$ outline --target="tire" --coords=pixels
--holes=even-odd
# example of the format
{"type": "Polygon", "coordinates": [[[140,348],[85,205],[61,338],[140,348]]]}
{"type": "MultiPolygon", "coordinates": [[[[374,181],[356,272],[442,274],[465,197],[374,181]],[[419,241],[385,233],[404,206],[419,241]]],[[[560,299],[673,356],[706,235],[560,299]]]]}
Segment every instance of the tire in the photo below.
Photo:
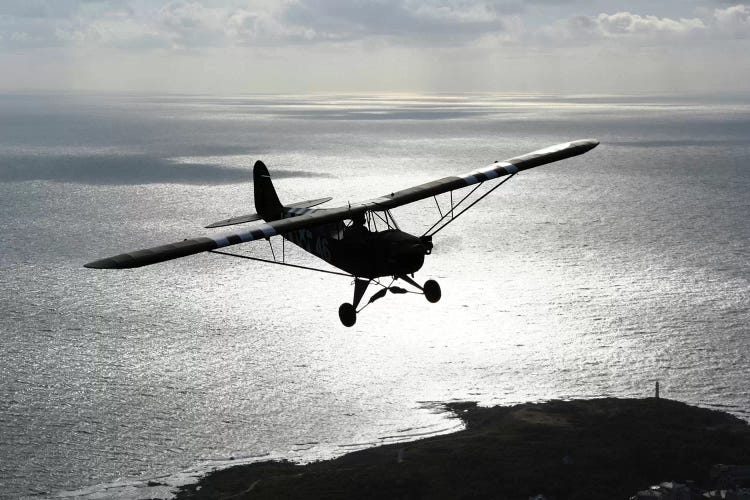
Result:
{"type": "Polygon", "coordinates": [[[342,303],[339,309],[339,317],[341,322],[345,327],[349,327],[353,326],[356,322],[356,310],[352,304],[348,303],[342,303]]]}
{"type": "Polygon", "coordinates": [[[423,289],[424,294],[427,300],[432,303],[435,303],[439,301],[441,297],[441,290],[439,284],[434,280],[429,280],[425,282],[423,289]]]}

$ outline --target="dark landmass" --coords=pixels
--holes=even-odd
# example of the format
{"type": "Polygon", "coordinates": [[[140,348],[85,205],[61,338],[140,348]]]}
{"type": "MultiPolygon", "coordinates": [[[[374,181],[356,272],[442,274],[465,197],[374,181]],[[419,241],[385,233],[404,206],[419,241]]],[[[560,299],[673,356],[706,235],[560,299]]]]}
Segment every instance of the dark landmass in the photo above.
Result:
{"type": "Polygon", "coordinates": [[[505,407],[481,408],[472,403],[447,404],[466,424],[466,429],[456,433],[358,451],[330,460],[301,465],[288,462],[265,462],[239,466],[213,472],[194,485],[185,486],[177,495],[177,499],[294,499],[327,498],[450,499],[469,498],[524,499],[540,494],[552,499],[626,499],[640,490],[665,480],[692,479],[699,485],[710,486],[709,473],[713,464],[750,464],[750,425],[734,416],[665,399],[609,399],[561,401],[505,407]]]}

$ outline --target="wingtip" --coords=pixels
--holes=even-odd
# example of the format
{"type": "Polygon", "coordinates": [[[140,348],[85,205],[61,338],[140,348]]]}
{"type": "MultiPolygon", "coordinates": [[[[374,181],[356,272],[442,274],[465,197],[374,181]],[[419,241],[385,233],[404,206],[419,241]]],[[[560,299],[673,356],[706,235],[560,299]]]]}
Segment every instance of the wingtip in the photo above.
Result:
{"type": "Polygon", "coordinates": [[[116,269],[120,267],[111,259],[99,259],[101,260],[94,261],[84,264],[83,268],[96,269],[116,269]]]}
{"type": "Polygon", "coordinates": [[[592,138],[583,139],[574,141],[570,144],[578,148],[582,148],[584,150],[581,152],[587,152],[596,147],[601,143],[596,139],[592,138]]]}
{"type": "Polygon", "coordinates": [[[93,261],[95,262],[91,262],[84,264],[83,268],[94,269],[101,269],[106,268],[99,264],[100,261],[93,261]]]}

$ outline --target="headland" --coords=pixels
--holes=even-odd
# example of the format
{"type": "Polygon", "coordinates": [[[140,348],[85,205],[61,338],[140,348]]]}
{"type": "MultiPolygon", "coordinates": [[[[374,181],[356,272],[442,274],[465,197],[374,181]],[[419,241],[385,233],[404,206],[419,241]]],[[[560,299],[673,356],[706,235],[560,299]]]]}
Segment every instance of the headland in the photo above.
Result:
{"type": "Polygon", "coordinates": [[[710,477],[715,464],[750,464],[750,424],[729,414],[665,399],[607,399],[556,401],[507,407],[482,408],[473,403],[452,403],[445,406],[465,422],[467,428],[455,433],[357,451],[334,459],[301,465],[288,462],[261,462],[211,472],[196,484],[182,487],[177,499],[271,499],[352,498],[451,499],[464,498],[527,499],[540,495],[548,499],[627,499],[650,485],[673,480],[691,481],[696,489],[716,487],[717,477],[710,477]]]}

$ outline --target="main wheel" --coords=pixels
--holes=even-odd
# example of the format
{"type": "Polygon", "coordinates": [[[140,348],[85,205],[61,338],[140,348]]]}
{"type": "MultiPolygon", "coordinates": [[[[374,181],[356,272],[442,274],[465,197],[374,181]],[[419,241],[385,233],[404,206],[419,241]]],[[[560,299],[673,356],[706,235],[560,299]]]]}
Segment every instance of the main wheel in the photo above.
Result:
{"type": "Polygon", "coordinates": [[[439,301],[441,297],[441,290],[439,284],[434,280],[429,280],[425,282],[423,288],[424,294],[427,300],[432,303],[435,303],[439,301]]]}
{"type": "Polygon", "coordinates": [[[349,327],[353,326],[356,322],[356,310],[352,304],[348,303],[342,303],[339,309],[339,317],[341,322],[344,326],[349,327]]]}

